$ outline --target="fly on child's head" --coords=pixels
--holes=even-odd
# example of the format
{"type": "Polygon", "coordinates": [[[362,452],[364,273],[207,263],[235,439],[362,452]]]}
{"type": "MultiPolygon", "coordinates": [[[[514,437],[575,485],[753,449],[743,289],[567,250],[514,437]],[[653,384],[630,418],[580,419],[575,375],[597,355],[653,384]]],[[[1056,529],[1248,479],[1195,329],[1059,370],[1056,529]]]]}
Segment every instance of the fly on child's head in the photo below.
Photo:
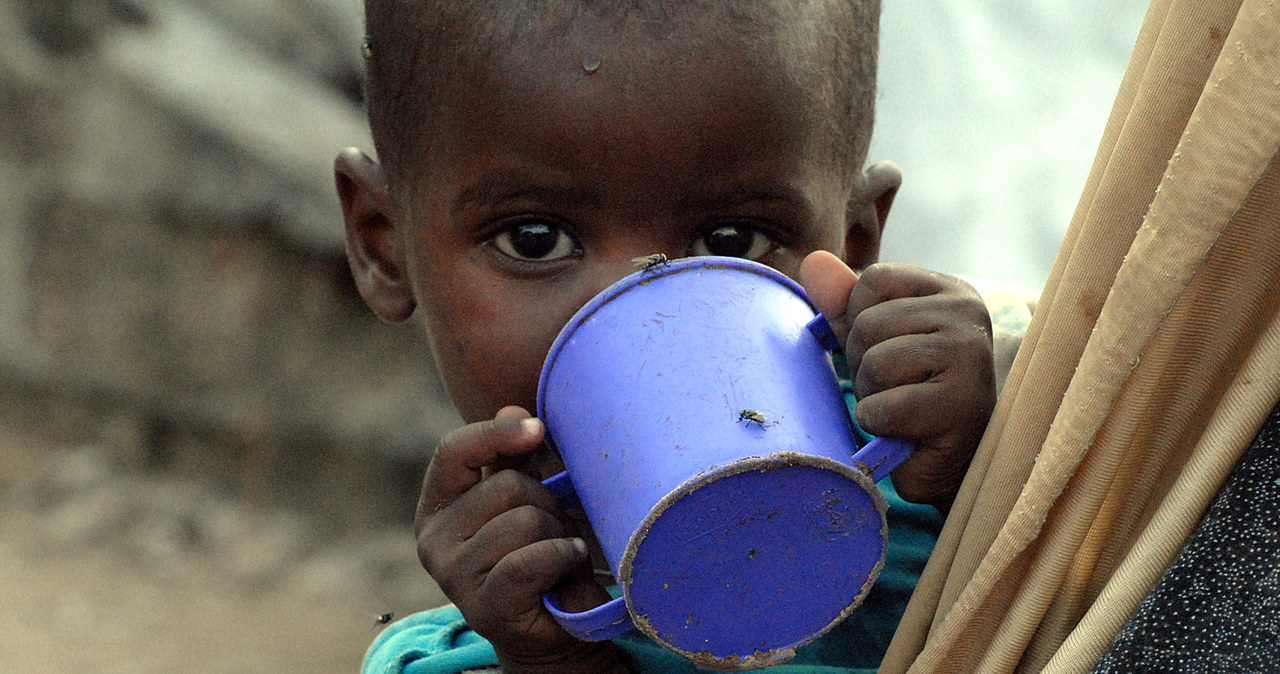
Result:
{"type": "Polygon", "coordinates": [[[367,0],[368,115],[382,167],[355,153],[338,158],[338,181],[348,228],[349,255],[360,292],[384,320],[403,320],[418,310],[453,401],[467,422],[488,418],[506,404],[533,409],[541,363],[560,327],[596,293],[635,269],[634,259],[713,254],[752,258],[794,277],[805,254],[830,250],[858,269],[875,261],[885,213],[898,183],[896,170],[878,167],[863,171],[873,118],[878,7],[874,0],[631,0],[491,2],[451,0],[367,0]]]}

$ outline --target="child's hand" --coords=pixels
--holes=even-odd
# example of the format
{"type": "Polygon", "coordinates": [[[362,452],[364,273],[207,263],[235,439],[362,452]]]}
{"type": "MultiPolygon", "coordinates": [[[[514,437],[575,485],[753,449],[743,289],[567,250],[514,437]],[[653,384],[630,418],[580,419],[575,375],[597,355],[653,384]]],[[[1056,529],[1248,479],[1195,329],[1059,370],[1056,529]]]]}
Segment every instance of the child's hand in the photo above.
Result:
{"type": "Polygon", "coordinates": [[[572,538],[554,497],[537,479],[516,470],[499,468],[532,453],[543,439],[544,427],[518,406],[500,410],[493,420],[470,424],[448,434],[440,443],[427,470],[415,520],[419,559],[475,631],[493,644],[505,671],[621,671],[612,644],[580,642],[561,628],[541,604],[541,594],[567,578],[560,598],[570,610],[584,610],[610,598],[590,577],[587,547],[580,538],[572,538]]]}
{"type": "Polygon", "coordinates": [[[907,501],[933,504],[945,513],[953,500],[991,415],[996,398],[990,317],[979,294],[963,280],[907,264],[872,264],[859,276],[834,255],[821,251],[806,256],[799,271],[804,287],[844,344],[859,401],[855,411],[858,424],[870,434],[909,439],[918,443],[915,452],[892,472],[895,488],[907,501]]]}

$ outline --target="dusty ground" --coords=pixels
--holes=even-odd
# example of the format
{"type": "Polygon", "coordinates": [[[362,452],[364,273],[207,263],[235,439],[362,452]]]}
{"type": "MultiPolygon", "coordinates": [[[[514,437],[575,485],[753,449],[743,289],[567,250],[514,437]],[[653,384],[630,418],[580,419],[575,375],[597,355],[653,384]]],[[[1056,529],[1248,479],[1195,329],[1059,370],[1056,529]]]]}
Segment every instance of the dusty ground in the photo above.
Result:
{"type": "Polygon", "coordinates": [[[375,615],[393,611],[399,615],[441,603],[439,591],[415,562],[409,522],[334,532],[322,517],[276,507],[252,507],[200,481],[168,470],[147,469],[109,443],[70,445],[51,443],[46,434],[0,427],[0,672],[357,672],[364,650],[379,631],[375,615]]]}

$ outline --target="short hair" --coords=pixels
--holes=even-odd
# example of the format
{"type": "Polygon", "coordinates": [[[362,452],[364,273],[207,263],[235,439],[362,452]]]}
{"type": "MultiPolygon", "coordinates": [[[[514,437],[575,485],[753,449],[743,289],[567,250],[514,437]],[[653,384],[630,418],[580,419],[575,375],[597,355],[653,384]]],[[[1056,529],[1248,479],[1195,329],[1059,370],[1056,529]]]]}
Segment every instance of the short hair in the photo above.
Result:
{"type": "MultiPolygon", "coordinates": [[[[497,45],[532,44],[529,17],[565,0],[365,0],[367,43],[365,93],[368,118],[375,146],[394,188],[404,167],[414,165],[430,143],[430,124],[439,105],[440,86],[428,80],[447,78],[459,63],[483,58],[497,45]],[[427,133],[423,143],[408,145],[403,141],[406,128],[427,133]]],[[[880,0],[829,0],[762,2],[758,0],[576,0],[572,10],[621,21],[636,17],[655,34],[669,33],[681,18],[697,12],[716,13],[720,35],[711,39],[739,40],[763,29],[795,26],[802,29],[797,39],[813,43],[808,47],[818,56],[811,74],[824,75],[822,91],[817,92],[818,113],[827,116],[836,156],[850,175],[860,171],[866,158],[874,119],[880,0]]]]}

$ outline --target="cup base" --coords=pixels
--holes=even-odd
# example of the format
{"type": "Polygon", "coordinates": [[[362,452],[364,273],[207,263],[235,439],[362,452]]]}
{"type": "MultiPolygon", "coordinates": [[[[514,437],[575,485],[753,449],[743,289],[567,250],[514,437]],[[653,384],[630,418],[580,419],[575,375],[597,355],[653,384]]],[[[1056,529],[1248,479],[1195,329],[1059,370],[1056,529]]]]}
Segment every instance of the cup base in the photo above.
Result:
{"type": "Polygon", "coordinates": [[[853,611],[867,594],[882,567],[887,540],[886,503],[867,474],[826,457],[784,452],[762,457],[750,457],[705,472],[672,491],[650,512],[627,546],[619,566],[619,579],[636,626],[657,642],[695,662],[700,668],[723,671],[744,670],[779,664],[794,656],[795,649],[823,634],[853,611]]]}

